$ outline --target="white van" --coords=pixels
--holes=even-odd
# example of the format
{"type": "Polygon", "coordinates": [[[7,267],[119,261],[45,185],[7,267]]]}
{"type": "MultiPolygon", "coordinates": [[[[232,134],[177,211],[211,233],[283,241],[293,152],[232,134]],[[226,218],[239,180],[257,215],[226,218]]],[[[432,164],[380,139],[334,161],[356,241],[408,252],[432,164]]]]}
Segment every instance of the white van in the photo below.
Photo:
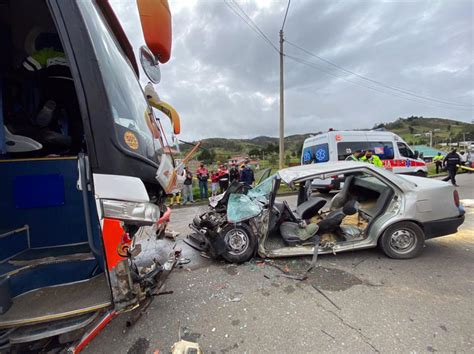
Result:
{"type": "MultiPolygon", "coordinates": [[[[427,176],[427,167],[425,162],[417,156],[403,139],[397,135],[393,133],[385,131],[330,131],[328,132],[307,138],[304,142],[301,157],[301,164],[318,163],[332,161],[339,161],[346,160],[351,154],[357,150],[371,150],[380,157],[386,169],[398,174],[408,174],[420,176],[427,176]]],[[[315,187],[323,191],[339,188],[337,180],[319,180],[314,182],[315,187]]]]}

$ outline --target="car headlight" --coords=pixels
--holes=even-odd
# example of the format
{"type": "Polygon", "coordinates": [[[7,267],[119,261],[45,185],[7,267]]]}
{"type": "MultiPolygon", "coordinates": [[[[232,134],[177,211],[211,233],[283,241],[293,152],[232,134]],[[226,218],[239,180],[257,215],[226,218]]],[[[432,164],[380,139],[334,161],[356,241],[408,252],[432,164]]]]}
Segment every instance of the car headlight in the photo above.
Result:
{"type": "Polygon", "coordinates": [[[158,206],[150,203],[131,202],[112,200],[102,200],[103,215],[108,218],[116,219],[127,222],[128,224],[143,225],[151,225],[157,222],[160,217],[160,210],[158,206]]]}

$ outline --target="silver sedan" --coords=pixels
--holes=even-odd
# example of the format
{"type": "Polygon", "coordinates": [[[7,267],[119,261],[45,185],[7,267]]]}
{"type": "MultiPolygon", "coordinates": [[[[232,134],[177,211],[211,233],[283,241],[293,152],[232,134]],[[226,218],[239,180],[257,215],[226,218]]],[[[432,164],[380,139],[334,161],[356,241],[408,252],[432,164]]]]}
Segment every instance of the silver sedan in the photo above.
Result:
{"type": "Polygon", "coordinates": [[[231,262],[245,262],[258,253],[262,257],[281,257],[333,253],[379,246],[387,256],[401,259],[414,257],[422,251],[425,240],[455,233],[464,220],[464,210],[459,201],[458,193],[452,185],[445,182],[422,177],[396,175],[386,170],[369,164],[356,162],[333,162],[299,166],[280,170],[251,190],[241,189],[237,183],[212,203],[209,209],[196,217],[190,227],[196,232],[188,237],[189,243],[216,257],[220,256],[231,262]],[[341,186],[339,193],[329,196],[313,192],[312,187],[319,180],[329,179],[337,180],[341,186]],[[299,193],[296,209],[291,208],[287,202],[275,200],[277,193],[283,183],[299,193]]]}

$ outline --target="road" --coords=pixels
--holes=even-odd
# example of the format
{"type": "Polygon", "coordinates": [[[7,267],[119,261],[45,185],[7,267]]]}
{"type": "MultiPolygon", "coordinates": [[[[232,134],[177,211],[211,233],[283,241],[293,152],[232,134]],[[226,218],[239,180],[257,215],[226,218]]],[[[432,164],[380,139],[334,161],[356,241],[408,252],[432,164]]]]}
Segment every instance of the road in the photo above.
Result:
{"type": "MultiPolygon", "coordinates": [[[[280,277],[281,272],[270,266],[260,266],[253,262],[237,266],[205,259],[178,240],[185,254],[193,262],[173,272],[165,288],[175,293],[156,298],[139,321],[131,328],[125,327],[126,315],[117,318],[86,348],[85,353],[140,353],[167,352],[178,337],[178,328],[184,338],[199,342],[206,353],[226,353],[365,352],[474,352],[474,175],[463,174],[458,177],[460,197],[468,207],[466,221],[457,234],[428,241],[422,254],[413,260],[393,260],[386,257],[377,249],[332,255],[320,256],[318,269],[309,279],[303,282],[280,277]]],[[[187,226],[199,207],[180,208],[173,212],[172,229],[181,232],[180,239],[188,232],[187,226]]],[[[281,264],[296,269],[307,266],[308,258],[284,259],[281,264]]]]}

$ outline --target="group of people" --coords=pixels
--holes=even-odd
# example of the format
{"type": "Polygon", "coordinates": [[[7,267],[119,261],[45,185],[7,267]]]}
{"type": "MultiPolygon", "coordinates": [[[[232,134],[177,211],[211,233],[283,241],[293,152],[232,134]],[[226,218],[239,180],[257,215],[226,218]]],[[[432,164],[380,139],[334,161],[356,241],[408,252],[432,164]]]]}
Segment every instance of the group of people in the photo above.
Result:
{"type": "MultiPolygon", "coordinates": [[[[200,198],[204,199],[209,197],[209,179],[211,182],[211,196],[215,196],[219,193],[225,192],[231,183],[235,181],[239,181],[250,187],[251,187],[255,180],[254,173],[251,167],[246,162],[241,165],[240,170],[234,162],[229,170],[225,164],[220,165],[217,170],[209,171],[203,163],[196,171],[196,173],[200,194],[200,198]]],[[[186,166],[184,169],[184,177],[185,177],[182,190],[174,190],[170,203],[172,206],[176,204],[181,205],[181,195],[183,200],[183,205],[194,202],[193,191],[193,174],[186,166]]]]}
{"type": "Polygon", "coordinates": [[[346,160],[351,161],[359,161],[366,162],[378,167],[383,167],[383,163],[379,156],[378,156],[371,150],[364,151],[362,150],[356,150],[350,155],[346,158],[346,160]]]}
{"type": "Polygon", "coordinates": [[[208,188],[208,181],[211,180],[211,196],[215,196],[219,193],[224,193],[232,182],[239,181],[251,187],[255,180],[253,171],[246,161],[241,167],[240,171],[235,163],[231,164],[231,168],[229,170],[226,165],[220,165],[218,169],[210,172],[208,170],[203,163],[196,172],[199,183],[200,197],[203,199],[209,197],[208,188]]]}

